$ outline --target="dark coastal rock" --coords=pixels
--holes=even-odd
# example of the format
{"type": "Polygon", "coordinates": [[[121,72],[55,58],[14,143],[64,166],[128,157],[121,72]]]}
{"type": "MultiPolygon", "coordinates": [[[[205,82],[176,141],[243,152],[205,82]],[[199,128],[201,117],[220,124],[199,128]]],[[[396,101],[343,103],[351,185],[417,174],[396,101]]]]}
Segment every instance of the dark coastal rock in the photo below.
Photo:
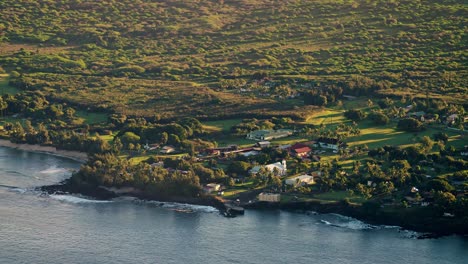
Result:
{"type": "Polygon", "coordinates": [[[67,180],[58,184],[39,187],[40,191],[45,192],[49,194],[79,194],[87,196],[92,197],[98,200],[108,200],[117,197],[115,193],[107,190],[100,187],[87,184],[80,184],[80,186],[73,185],[67,180]]]}
{"type": "Polygon", "coordinates": [[[381,225],[398,226],[404,229],[411,230],[424,233],[416,238],[422,239],[433,238],[455,234],[458,235],[468,235],[468,222],[463,219],[450,219],[438,216],[430,215],[422,215],[410,213],[406,213],[394,214],[383,211],[380,207],[370,210],[361,206],[337,202],[323,204],[317,201],[310,201],[306,202],[273,203],[265,202],[257,202],[244,205],[246,209],[276,210],[280,209],[289,211],[306,213],[312,211],[319,213],[334,213],[355,218],[373,225],[381,225]]]}

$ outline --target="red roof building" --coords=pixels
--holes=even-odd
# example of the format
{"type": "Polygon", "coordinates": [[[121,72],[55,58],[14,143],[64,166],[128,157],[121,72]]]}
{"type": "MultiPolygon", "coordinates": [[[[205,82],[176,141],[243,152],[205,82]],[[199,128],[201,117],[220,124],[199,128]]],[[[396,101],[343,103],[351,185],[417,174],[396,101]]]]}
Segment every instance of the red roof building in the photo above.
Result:
{"type": "Polygon", "coordinates": [[[306,145],[298,143],[290,147],[289,150],[291,154],[292,155],[301,158],[308,157],[312,151],[310,147],[306,145]]]}

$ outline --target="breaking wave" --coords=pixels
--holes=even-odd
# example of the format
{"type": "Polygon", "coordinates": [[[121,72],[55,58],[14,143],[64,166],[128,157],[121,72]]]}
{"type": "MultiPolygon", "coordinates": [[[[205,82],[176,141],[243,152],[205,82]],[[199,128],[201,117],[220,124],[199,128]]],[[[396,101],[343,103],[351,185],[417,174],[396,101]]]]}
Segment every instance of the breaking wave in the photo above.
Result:
{"type": "Polygon", "coordinates": [[[63,173],[68,172],[68,170],[64,168],[60,168],[56,166],[52,166],[48,168],[39,172],[39,173],[44,174],[50,174],[63,173]]]}
{"type": "Polygon", "coordinates": [[[199,212],[210,213],[219,212],[219,210],[215,208],[210,206],[199,205],[171,202],[149,201],[135,200],[135,202],[150,204],[156,205],[156,206],[180,212],[188,213],[193,212],[199,212]]]}
{"type": "Polygon", "coordinates": [[[328,214],[329,218],[327,216],[327,220],[323,219],[319,221],[324,224],[337,227],[350,229],[355,230],[363,230],[376,229],[377,227],[378,226],[371,225],[351,217],[349,217],[337,214],[328,214]]]}
{"type": "Polygon", "coordinates": [[[71,203],[75,204],[92,203],[109,203],[113,201],[110,201],[96,200],[88,199],[84,198],[70,195],[64,195],[52,194],[54,195],[49,195],[49,197],[59,201],[71,203]]]}

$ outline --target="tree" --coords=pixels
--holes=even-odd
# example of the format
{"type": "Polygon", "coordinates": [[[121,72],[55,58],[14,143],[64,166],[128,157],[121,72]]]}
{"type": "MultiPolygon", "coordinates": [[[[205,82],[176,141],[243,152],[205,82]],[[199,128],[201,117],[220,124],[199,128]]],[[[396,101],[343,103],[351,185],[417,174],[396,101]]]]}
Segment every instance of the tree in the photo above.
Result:
{"type": "Polygon", "coordinates": [[[434,143],[428,136],[424,136],[421,141],[421,148],[423,152],[427,154],[428,153],[431,151],[434,145],[434,143]]]}
{"type": "Polygon", "coordinates": [[[359,121],[365,118],[365,116],[366,116],[364,112],[360,110],[350,109],[351,110],[347,110],[344,114],[345,117],[354,121],[359,121]]]}
{"type": "Polygon", "coordinates": [[[453,194],[449,192],[437,191],[434,195],[434,203],[436,207],[438,207],[444,211],[450,211],[455,203],[456,202],[456,198],[453,194]]]}
{"type": "Polygon", "coordinates": [[[125,132],[120,138],[120,139],[124,146],[129,146],[127,145],[132,144],[134,145],[140,142],[140,138],[141,137],[132,132],[125,132]]]}
{"type": "Polygon", "coordinates": [[[8,106],[7,100],[6,102],[3,98],[3,97],[0,96],[0,117],[3,117],[4,115],[4,110],[6,110],[8,106]]]}
{"type": "Polygon", "coordinates": [[[231,173],[235,173],[239,175],[243,175],[247,174],[247,172],[250,166],[250,164],[246,162],[240,161],[234,161],[228,166],[227,171],[231,173]]]}
{"type": "Polygon", "coordinates": [[[377,125],[383,125],[388,124],[390,120],[388,116],[383,113],[379,112],[371,112],[373,113],[369,114],[368,118],[372,121],[377,125]]]}
{"type": "Polygon", "coordinates": [[[426,188],[427,190],[431,190],[445,192],[450,192],[454,190],[455,188],[449,184],[446,180],[440,179],[432,179],[426,184],[426,188]]]}
{"type": "Polygon", "coordinates": [[[403,119],[399,120],[397,127],[398,129],[403,130],[409,132],[418,132],[424,130],[424,128],[423,123],[413,118],[405,118],[407,119],[403,119]]]}
{"type": "Polygon", "coordinates": [[[119,154],[123,147],[123,145],[119,137],[115,137],[117,138],[114,138],[112,147],[112,151],[117,154],[119,154]]]}

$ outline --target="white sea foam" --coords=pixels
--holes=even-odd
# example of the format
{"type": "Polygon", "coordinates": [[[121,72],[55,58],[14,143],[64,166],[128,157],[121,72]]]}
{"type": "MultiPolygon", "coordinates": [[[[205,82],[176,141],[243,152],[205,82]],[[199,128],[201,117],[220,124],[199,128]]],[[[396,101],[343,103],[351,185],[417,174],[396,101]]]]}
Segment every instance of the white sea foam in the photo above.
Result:
{"type": "MultiPolygon", "coordinates": [[[[182,203],[170,202],[150,201],[144,201],[144,203],[153,204],[157,205],[158,206],[172,210],[178,211],[178,210],[186,212],[192,212],[190,211],[197,212],[202,212],[209,213],[220,212],[216,208],[209,206],[197,205],[182,203]]],[[[134,201],[137,202],[139,201],[134,201]]]]}
{"type": "Polygon", "coordinates": [[[10,190],[14,192],[16,192],[22,194],[26,193],[28,191],[27,189],[19,188],[11,188],[10,190]]]}
{"type": "Polygon", "coordinates": [[[113,201],[111,201],[93,200],[75,196],[69,195],[58,195],[54,194],[49,196],[50,197],[57,200],[65,202],[77,204],[86,203],[109,203],[113,201]]]}
{"type": "Polygon", "coordinates": [[[351,217],[349,217],[337,214],[328,214],[334,218],[335,219],[329,219],[329,221],[325,220],[321,220],[321,222],[327,225],[355,230],[365,230],[378,228],[376,226],[372,225],[366,223],[351,217]]]}
{"type": "Polygon", "coordinates": [[[423,234],[415,231],[407,230],[401,230],[400,233],[404,238],[407,238],[416,239],[422,235],[423,234]]]}
{"type": "Polygon", "coordinates": [[[48,168],[39,172],[39,173],[44,174],[51,174],[64,173],[68,171],[68,170],[64,168],[60,168],[56,166],[52,166],[48,168]]]}

